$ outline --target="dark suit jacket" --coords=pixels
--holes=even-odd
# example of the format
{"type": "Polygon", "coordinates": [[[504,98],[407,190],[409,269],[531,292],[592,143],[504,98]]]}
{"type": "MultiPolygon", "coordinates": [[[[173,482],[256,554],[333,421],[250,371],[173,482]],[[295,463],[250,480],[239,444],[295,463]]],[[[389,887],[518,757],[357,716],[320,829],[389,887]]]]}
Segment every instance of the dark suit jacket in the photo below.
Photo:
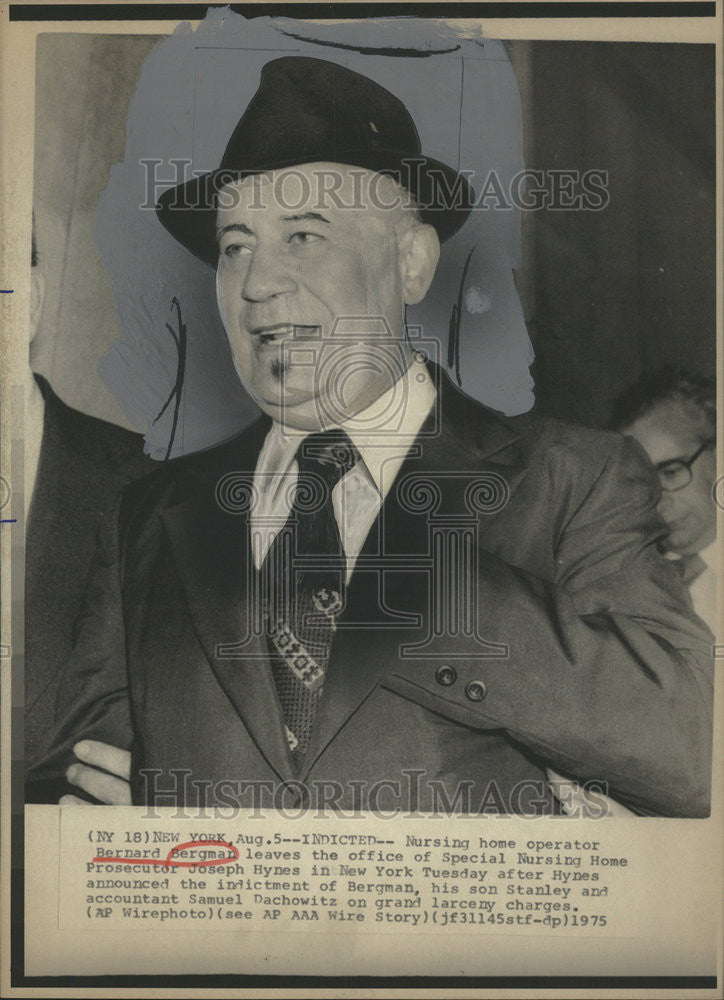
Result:
{"type": "Polygon", "coordinates": [[[134,801],[251,805],[293,801],[298,776],[316,799],[338,807],[546,812],[556,808],[545,783],[546,765],[577,779],[606,781],[609,794],[639,811],[680,816],[706,815],[709,800],[712,690],[711,636],[693,612],[677,571],[656,552],[663,525],[655,511],[659,487],[638,446],[626,438],[529,416],[504,421],[442,381],[437,403],[396,479],[360,556],[334,642],[323,697],[303,772],[296,776],[284,739],[281,714],[250,594],[256,578],[250,554],[247,491],[268,426],[266,418],[227,444],[179,461],[127,489],[103,544],[64,693],[67,708],[56,735],[58,754],[70,739],[88,735],[133,747],[134,801]],[[237,490],[227,476],[237,470],[237,490]]]}
{"type": "Polygon", "coordinates": [[[35,376],[44,398],[43,436],[26,535],[25,594],[25,762],[30,766],[44,753],[55,716],[59,682],[72,650],[74,626],[81,609],[88,576],[103,515],[123,486],[152,468],[151,461],[143,456],[143,436],[69,408],[53,391],[45,379],[35,376]]]}

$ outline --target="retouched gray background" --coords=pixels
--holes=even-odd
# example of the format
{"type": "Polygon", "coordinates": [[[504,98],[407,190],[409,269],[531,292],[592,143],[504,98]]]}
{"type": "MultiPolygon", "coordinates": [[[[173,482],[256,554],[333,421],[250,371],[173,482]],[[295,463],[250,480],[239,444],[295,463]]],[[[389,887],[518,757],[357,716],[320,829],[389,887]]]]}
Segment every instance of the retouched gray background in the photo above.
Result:
{"type": "Polygon", "coordinates": [[[529,334],[536,351],[532,368],[538,409],[595,427],[606,423],[613,397],[644,368],[668,362],[713,375],[715,363],[715,279],[714,54],[712,46],[627,43],[543,42],[487,43],[468,73],[473,41],[467,40],[463,114],[454,122],[446,109],[460,106],[459,52],[414,59],[350,52],[339,44],[410,45],[418,38],[440,48],[462,41],[441,23],[383,22],[320,25],[232,16],[239,21],[206,25],[207,35],[163,39],[153,36],[44,35],[38,38],[34,199],[46,301],[31,361],[67,403],[93,415],[149,432],[147,448],[157,457],[163,454],[170,418],[150,426],[173,384],[176,354],[164,323],[173,321],[171,294],[181,296],[189,330],[189,369],[177,448],[188,451],[224,440],[256,412],[237,384],[215,311],[212,274],[173,242],[149,212],[138,213],[139,155],[163,157],[190,150],[199,166],[211,170],[257,81],[261,63],[291,49],[345,63],[397,91],[413,112],[426,151],[453,164],[469,165],[486,174],[478,156],[510,173],[518,161],[536,169],[608,170],[611,201],[603,212],[541,211],[480,216],[445,252],[441,273],[423,311],[410,317],[445,351],[449,313],[464,255],[475,245],[472,308],[464,310],[461,340],[465,389],[495,408],[516,413],[531,407],[529,334]],[[219,82],[233,76],[242,41],[253,46],[235,94],[218,94],[219,82]],[[282,51],[259,53],[260,40],[274,35],[282,51]],[[192,105],[193,94],[203,94],[218,116],[192,105]],[[192,67],[177,60],[183,48],[198,54],[192,67]],[[290,39],[290,31],[326,44],[290,39]],[[522,265],[518,258],[518,227],[522,230],[522,265]],[[515,77],[523,111],[516,108],[515,77]]]}

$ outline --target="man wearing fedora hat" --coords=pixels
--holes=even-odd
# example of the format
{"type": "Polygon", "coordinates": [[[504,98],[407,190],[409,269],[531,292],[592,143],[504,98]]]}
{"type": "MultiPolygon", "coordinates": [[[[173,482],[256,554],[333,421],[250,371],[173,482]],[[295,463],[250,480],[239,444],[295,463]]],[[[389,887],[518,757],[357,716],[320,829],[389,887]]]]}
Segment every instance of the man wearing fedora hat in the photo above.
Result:
{"type": "MultiPolygon", "coordinates": [[[[636,444],[619,437],[527,415],[507,421],[452,388],[439,367],[414,352],[405,331],[404,308],[424,298],[435,272],[441,244],[460,228],[474,205],[473,189],[460,173],[423,155],[415,126],[403,103],[374,82],[335,63],[293,55],[267,63],[257,92],[234,131],[218,170],[164,193],[156,211],[171,236],[216,270],[217,300],[239,379],[263,411],[258,423],[227,443],[172,463],[126,490],[102,543],[62,696],[50,769],[68,766],[73,741],[101,740],[130,750],[132,801],[165,804],[280,805],[287,794],[337,808],[552,813],[560,808],[546,781],[546,767],[582,783],[594,781],[636,812],[678,816],[708,815],[711,732],[711,637],[692,611],[675,570],[658,553],[657,486],[636,444]]],[[[75,763],[68,776],[88,789],[92,770],[75,763]]]]}

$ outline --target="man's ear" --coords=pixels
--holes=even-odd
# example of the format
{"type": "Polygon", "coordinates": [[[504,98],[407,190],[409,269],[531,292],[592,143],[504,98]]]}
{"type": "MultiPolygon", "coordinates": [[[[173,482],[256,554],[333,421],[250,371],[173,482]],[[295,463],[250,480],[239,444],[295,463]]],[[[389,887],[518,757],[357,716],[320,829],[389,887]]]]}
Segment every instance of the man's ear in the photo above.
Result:
{"type": "Polygon", "coordinates": [[[402,285],[404,304],[411,305],[419,303],[425,296],[434,277],[440,254],[440,244],[435,228],[427,224],[414,224],[400,237],[399,246],[400,273],[402,285]]]}

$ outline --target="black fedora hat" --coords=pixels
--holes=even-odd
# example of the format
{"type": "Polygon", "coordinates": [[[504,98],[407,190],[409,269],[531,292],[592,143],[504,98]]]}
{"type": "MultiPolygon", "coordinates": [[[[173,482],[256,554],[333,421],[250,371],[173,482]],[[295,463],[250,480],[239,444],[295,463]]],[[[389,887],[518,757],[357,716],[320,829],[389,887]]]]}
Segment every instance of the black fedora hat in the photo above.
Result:
{"type": "Polygon", "coordinates": [[[259,88],[235,128],[218,169],[163,192],[155,209],[161,222],[177,241],[206,263],[215,266],[218,255],[215,236],[217,194],[225,184],[249,175],[315,162],[340,163],[390,175],[411,193],[421,210],[422,220],[434,226],[441,240],[451,237],[462,225],[472,208],[473,192],[465,177],[450,167],[423,154],[417,129],[405,105],[378,83],[335,63],[301,55],[273,59],[263,67],[259,88]]]}

